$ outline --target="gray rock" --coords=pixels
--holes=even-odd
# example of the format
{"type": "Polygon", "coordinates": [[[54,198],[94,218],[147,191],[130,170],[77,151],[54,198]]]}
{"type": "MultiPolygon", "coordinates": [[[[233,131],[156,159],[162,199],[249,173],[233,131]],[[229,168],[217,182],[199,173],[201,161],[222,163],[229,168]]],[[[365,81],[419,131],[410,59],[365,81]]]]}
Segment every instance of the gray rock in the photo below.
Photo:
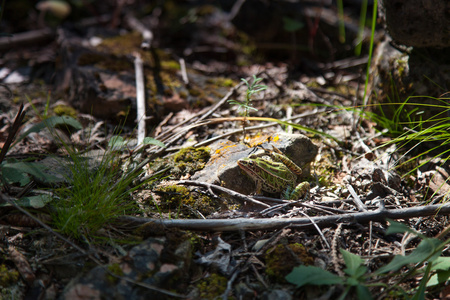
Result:
{"type": "Polygon", "coordinates": [[[447,15],[450,10],[450,2],[447,0],[435,0],[431,1],[417,0],[384,0],[379,2],[380,13],[384,16],[387,29],[394,40],[399,44],[416,47],[437,47],[439,48],[450,47],[450,34],[449,36],[450,20],[447,15]]]}
{"type": "MultiPolygon", "coordinates": [[[[220,140],[211,146],[211,158],[203,170],[196,173],[191,179],[194,180],[216,184],[244,194],[250,194],[255,192],[255,185],[252,179],[245,175],[237,165],[237,160],[244,158],[251,154],[256,152],[257,148],[251,148],[243,144],[237,144],[227,140],[220,140]]],[[[315,157],[317,153],[317,146],[313,144],[309,138],[300,134],[293,134],[279,133],[271,136],[270,143],[266,142],[260,145],[266,149],[272,149],[271,144],[281,151],[295,163],[303,169],[304,175],[308,174],[310,169],[310,163],[315,157]]]]}

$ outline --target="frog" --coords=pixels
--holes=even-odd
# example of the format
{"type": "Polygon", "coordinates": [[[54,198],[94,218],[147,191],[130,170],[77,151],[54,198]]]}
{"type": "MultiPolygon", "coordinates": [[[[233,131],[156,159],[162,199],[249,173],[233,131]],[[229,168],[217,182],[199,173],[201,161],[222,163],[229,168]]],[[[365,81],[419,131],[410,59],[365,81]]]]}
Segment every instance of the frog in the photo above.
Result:
{"type": "Polygon", "coordinates": [[[304,196],[309,191],[310,187],[309,182],[302,182],[298,184],[297,183],[302,173],[302,169],[275,147],[273,146],[273,150],[263,149],[265,152],[250,154],[249,156],[237,161],[238,166],[251,178],[255,181],[256,187],[256,194],[261,194],[261,190],[271,193],[278,193],[282,192],[288,195],[287,196],[288,200],[297,200],[304,196]]]}

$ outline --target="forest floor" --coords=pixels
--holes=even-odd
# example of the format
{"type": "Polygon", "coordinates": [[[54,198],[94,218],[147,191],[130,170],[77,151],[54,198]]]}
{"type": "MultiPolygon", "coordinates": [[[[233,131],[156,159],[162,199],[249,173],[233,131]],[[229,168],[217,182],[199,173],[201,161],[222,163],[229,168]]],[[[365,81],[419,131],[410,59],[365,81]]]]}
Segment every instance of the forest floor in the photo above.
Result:
{"type": "MultiPolygon", "coordinates": [[[[189,2],[179,6],[168,0],[160,7],[137,2],[132,5],[109,4],[85,4],[85,12],[73,9],[70,21],[60,22],[49,9],[44,16],[33,8],[24,12],[33,18],[17,27],[28,35],[12,30],[11,16],[5,15],[5,31],[13,35],[0,39],[2,93],[0,103],[1,189],[0,212],[0,299],[176,299],[265,299],[406,298],[426,292],[428,299],[447,297],[443,284],[448,276],[445,236],[447,232],[447,167],[442,161],[407,151],[409,144],[398,145],[385,125],[390,117],[375,109],[378,100],[371,74],[366,87],[369,36],[365,30],[361,56],[353,54],[358,32],[353,29],[360,7],[345,7],[347,43],[338,32],[336,7],[296,6],[282,1],[271,4],[237,1],[243,6],[201,4],[189,2]],[[237,164],[246,159],[258,164],[258,172],[272,172],[262,181],[284,185],[282,189],[267,194],[237,164]],[[304,181],[310,185],[292,200],[285,191],[304,181]],[[146,117],[139,116],[136,98],[145,95],[146,117]],[[272,157],[278,149],[293,162],[279,161],[272,157]],[[142,94],[136,81],[140,62],[142,66],[142,94]],[[138,135],[138,121],[143,121],[146,140],[138,135]],[[303,169],[303,175],[292,174],[292,163],[303,169]],[[258,5],[256,16],[251,5],[258,5]]],[[[374,35],[378,43],[386,33],[378,27],[374,35]]]]}

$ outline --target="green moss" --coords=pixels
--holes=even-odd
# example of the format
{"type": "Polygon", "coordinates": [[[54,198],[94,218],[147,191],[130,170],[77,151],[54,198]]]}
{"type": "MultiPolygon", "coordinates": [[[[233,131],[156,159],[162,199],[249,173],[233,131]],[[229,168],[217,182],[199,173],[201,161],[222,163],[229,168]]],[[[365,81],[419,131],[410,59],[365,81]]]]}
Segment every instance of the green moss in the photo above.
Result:
{"type": "Polygon", "coordinates": [[[184,201],[190,203],[194,200],[190,193],[189,189],[183,186],[173,185],[169,185],[165,186],[159,188],[158,191],[161,196],[161,206],[164,210],[164,208],[175,209],[179,207],[184,201]]]}
{"type": "Polygon", "coordinates": [[[307,252],[303,245],[296,243],[287,245],[280,244],[272,248],[267,251],[265,256],[266,264],[266,274],[271,277],[275,280],[279,282],[284,282],[287,275],[291,272],[293,268],[297,266],[301,263],[305,265],[313,265],[314,260],[307,252]],[[293,257],[294,254],[297,257],[293,257]]]}
{"type": "Polygon", "coordinates": [[[201,300],[202,299],[215,299],[220,296],[225,292],[227,285],[228,280],[224,277],[217,274],[212,274],[211,276],[201,280],[196,286],[199,290],[201,300]]]}
{"type": "Polygon", "coordinates": [[[17,282],[19,278],[19,272],[16,270],[8,270],[8,268],[3,264],[1,265],[0,266],[0,287],[7,287],[17,282]]]}
{"type": "Polygon", "coordinates": [[[190,162],[199,161],[202,163],[206,163],[209,159],[210,155],[209,152],[209,148],[205,147],[196,148],[192,147],[187,147],[182,149],[174,155],[174,161],[177,162],[190,162]]]}
{"type": "Polygon", "coordinates": [[[237,83],[231,79],[229,78],[222,77],[219,77],[215,78],[210,78],[205,82],[221,87],[232,87],[236,85],[237,83]]]}
{"type": "Polygon", "coordinates": [[[53,110],[56,115],[63,116],[69,116],[73,118],[76,118],[78,114],[76,110],[73,108],[69,106],[63,105],[57,105],[53,110]]]}
{"type": "Polygon", "coordinates": [[[189,189],[183,186],[173,185],[169,185],[167,186],[161,186],[156,190],[160,196],[160,200],[159,207],[163,212],[170,212],[174,211],[179,217],[179,214],[186,217],[198,217],[194,212],[199,211],[202,215],[214,213],[213,212],[217,211],[218,207],[216,207],[209,197],[202,195],[192,193],[189,189]]]}
{"type": "Polygon", "coordinates": [[[164,69],[174,71],[180,70],[180,66],[179,63],[173,60],[168,60],[166,61],[162,61],[161,63],[161,67],[164,69]]]}
{"type": "MultiPolygon", "coordinates": [[[[122,277],[124,274],[122,269],[121,269],[119,264],[115,263],[115,264],[108,265],[107,269],[113,274],[122,277]]],[[[106,278],[107,278],[108,281],[114,284],[115,284],[118,282],[119,278],[116,277],[111,275],[112,274],[107,274],[106,278]]]]}

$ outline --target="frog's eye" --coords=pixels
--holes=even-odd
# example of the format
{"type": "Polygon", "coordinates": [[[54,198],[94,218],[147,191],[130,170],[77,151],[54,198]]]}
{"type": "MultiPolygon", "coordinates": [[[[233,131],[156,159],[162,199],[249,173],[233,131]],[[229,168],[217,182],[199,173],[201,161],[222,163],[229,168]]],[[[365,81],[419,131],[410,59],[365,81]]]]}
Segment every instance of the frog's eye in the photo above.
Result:
{"type": "Polygon", "coordinates": [[[252,167],[255,163],[256,162],[252,160],[248,160],[247,163],[248,165],[252,165],[252,167]]]}

